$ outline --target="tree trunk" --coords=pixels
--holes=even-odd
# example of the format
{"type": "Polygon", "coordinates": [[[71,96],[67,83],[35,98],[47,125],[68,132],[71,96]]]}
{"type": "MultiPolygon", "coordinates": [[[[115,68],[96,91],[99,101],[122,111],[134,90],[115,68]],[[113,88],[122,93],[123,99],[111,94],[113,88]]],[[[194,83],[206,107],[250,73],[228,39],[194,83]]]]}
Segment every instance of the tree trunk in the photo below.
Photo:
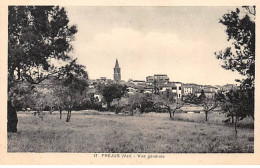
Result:
{"type": "Polygon", "coordinates": [[[17,132],[17,126],[18,120],[17,113],[15,107],[12,106],[11,101],[8,101],[8,116],[7,121],[8,119],[7,126],[7,132],[17,132]]]}
{"type": "Polygon", "coordinates": [[[68,110],[66,122],[69,122],[71,117],[71,110],[68,110]]]}
{"type": "Polygon", "coordinates": [[[254,114],[251,114],[252,119],[254,120],[254,114]]]}
{"type": "Polygon", "coordinates": [[[145,111],[145,106],[140,105],[140,113],[144,113],[145,111]]]}
{"type": "Polygon", "coordinates": [[[174,109],[172,112],[172,119],[174,119],[175,111],[178,109],[174,109]]]}
{"type": "Polygon", "coordinates": [[[53,111],[53,107],[50,107],[50,109],[49,114],[52,115],[53,111]]]}
{"type": "Polygon", "coordinates": [[[134,114],[134,110],[131,110],[131,116],[135,115],[134,114]]]}
{"type": "Polygon", "coordinates": [[[234,116],[232,114],[231,118],[232,126],[234,123],[234,116]]]}
{"type": "Polygon", "coordinates": [[[168,108],[169,116],[170,114],[170,119],[172,119],[172,115],[171,110],[172,109],[168,108]]]}
{"type": "Polygon", "coordinates": [[[237,136],[237,116],[235,119],[235,133],[237,136]]]}
{"type": "Polygon", "coordinates": [[[208,111],[205,111],[205,118],[207,122],[208,120],[208,111]]]}
{"type": "Polygon", "coordinates": [[[61,120],[62,118],[62,109],[63,108],[59,107],[60,117],[61,120]]]}
{"type": "Polygon", "coordinates": [[[107,109],[110,110],[111,104],[111,102],[107,102],[107,109]]]}

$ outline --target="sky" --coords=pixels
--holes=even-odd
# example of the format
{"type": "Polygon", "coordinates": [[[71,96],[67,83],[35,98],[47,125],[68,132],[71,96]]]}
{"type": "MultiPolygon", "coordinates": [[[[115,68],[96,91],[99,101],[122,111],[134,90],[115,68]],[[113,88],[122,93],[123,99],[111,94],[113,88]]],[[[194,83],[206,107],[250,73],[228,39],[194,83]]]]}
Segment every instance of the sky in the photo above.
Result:
{"type": "Polygon", "coordinates": [[[65,7],[71,24],[76,25],[78,29],[73,45],[74,49],[72,55],[78,58],[78,63],[85,65],[90,79],[96,79],[102,77],[113,79],[113,69],[115,65],[115,60],[118,59],[121,72],[122,79],[127,81],[128,79],[141,80],[145,80],[147,76],[158,74],[167,74],[171,81],[177,81],[185,83],[191,83],[217,85],[223,85],[229,83],[236,83],[234,79],[242,79],[238,73],[223,69],[221,66],[221,60],[217,60],[213,53],[224,49],[229,45],[225,31],[225,26],[219,23],[219,19],[226,13],[231,10],[235,9],[235,7],[119,7],[94,7],[65,7]]]}

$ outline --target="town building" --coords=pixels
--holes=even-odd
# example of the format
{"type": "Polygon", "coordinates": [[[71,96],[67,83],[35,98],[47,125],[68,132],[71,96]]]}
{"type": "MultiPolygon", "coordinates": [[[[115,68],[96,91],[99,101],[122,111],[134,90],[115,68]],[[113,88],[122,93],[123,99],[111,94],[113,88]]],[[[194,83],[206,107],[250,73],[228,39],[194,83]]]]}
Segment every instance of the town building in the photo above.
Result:
{"type": "Polygon", "coordinates": [[[159,92],[163,93],[164,92],[171,91],[174,95],[175,102],[176,101],[180,101],[182,98],[182,83],[178,82],[169,82],[166,84],[161,85],[163,86],[159,86],[159,92]]]}
{"type": "MultiPolygon", "coordinates": [[[[205,91],[204,93],[206,97],[206,98],[210,99],[214,98],[214,97],[216,93],[214,92],[205,91]]],[[[198,98],[201,94],[201,92],[195,92],[195,94],[198,98]]]]}
{"type": "Polygon", "coordinates": [[[176,90],[173,90],[173,93],[174,91],[177,95],[177,100],[180,100],[182,97],[182,83],[178,82],[174,82],[175,86],[176,86],[176,90]]]}
{"type": "Polygon", "coordinates": [[[169,77],[165,74],[154,74],[154,76],[147,76],[146,78],[146,82],[150,84],[154,84],[157,83],[155,84],[160,85],[167,84],[169,81],[169,77]]]}
{"type": "Polygon", "coordinates": [[[116,61],[114,69],[114,81],[119,82],[121,81],[121,67],[120,69],[119,65],[117,58],[116,61]]]}
{"type": "Polygon", "coordinates": [[[100,81],[104,81],[103,82],[107,81],[107,78],[105,77],[100,77],[100,81]]]}
{"type": "Polygon", "coordinates": [[[186,96],[190,94],[193,94],[195,89],[196,85],[192,84],[183,84],[182,88],[183,90],[183,95],[186,96]]]}
{"type": "Polygon", "coordinates": [[[141,80],[133,80],[132,83],[136,85],[145,85],[145,81],[141,80]]]}
{"type": "Polygon", "coordinates": [[[208,92],[212,92],[216,93],[218,90],[218,88],[214,86],[208,85],[204,85],[204,89],[203,87],[204,91],[208,92]]]}

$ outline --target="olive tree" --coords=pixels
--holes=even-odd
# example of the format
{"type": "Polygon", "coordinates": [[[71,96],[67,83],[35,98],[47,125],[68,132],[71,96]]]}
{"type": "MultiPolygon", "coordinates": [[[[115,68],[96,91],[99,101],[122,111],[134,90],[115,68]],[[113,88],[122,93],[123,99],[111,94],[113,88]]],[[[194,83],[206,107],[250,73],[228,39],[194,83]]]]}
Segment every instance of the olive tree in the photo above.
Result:
{"type": "Polygon", "coordinates": [[[176,110],[180,109],[183,105],[184,104],[180,101],[175,101],[174,97],[174,93],[171,92],[171,90],[165,90],[167,91],[160,94],[159,95],[154,97],[154,102],[157,106],[161,106],[159,107],[165,109],[168,111],[170,118],[170,119],[174,119],[174,115],[176,111],[176,110]]]}

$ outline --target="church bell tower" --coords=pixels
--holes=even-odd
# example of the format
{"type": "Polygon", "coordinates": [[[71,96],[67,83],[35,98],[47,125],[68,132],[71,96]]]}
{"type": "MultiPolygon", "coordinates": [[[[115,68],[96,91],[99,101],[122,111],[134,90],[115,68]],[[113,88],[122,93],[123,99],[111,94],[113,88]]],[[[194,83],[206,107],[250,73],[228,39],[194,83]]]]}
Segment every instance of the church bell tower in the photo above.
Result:
{"type": "Polygon", "coordinates": [[[121,74],[119,64],[117,58],[116,61],[114,69],[114,81],[118,82],[121,81],[121,74]]]}

